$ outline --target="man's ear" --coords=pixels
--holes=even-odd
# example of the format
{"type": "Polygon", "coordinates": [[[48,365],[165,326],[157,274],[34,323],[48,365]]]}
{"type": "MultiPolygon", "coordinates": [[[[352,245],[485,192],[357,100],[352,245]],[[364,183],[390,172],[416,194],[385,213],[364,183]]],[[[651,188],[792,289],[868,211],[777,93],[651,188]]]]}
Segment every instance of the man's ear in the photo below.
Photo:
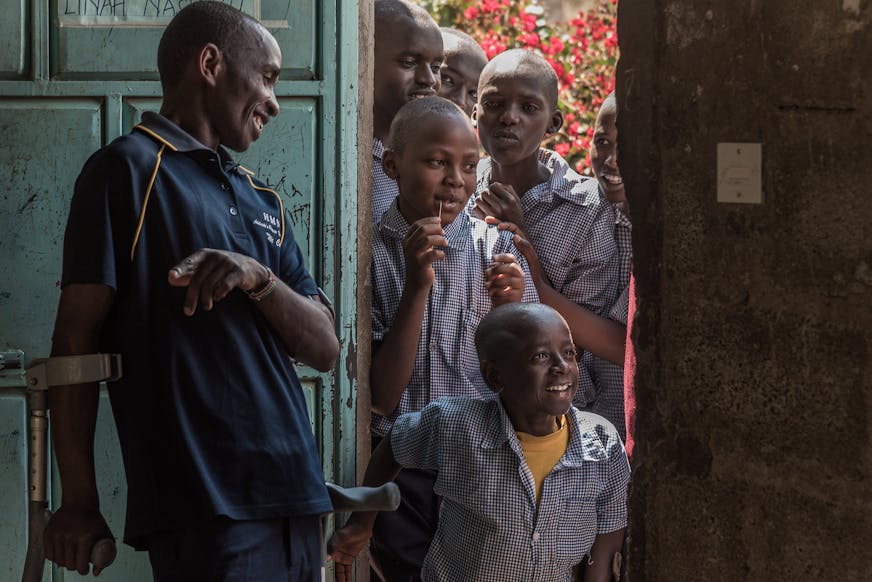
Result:
{"type": "Polygon", "coordinates": [[[207,43],[201,50],[198,56],[198,70],[201,77],[209,86],[216,86],[217,78],[226,65],[222,52],[217,46],[212,43],[207,43]]]}
{"type": "Polygon", "coordinates": [[[485,360],[480,362],[480,371],[485,382],[492,391],[498,394],[503,388],[500,381],[499,372],[496,366],[490,362],[485,360]]]}
{"type": "Polygon", "coordinates": [[[387,149],[383,152],[382,164],[382,168],[387,176],[395,180],[399,177],[396,160],[397,154],[393,150],[387,149]]]}
{"type": "Polygon", "coordinates": [[[546,131],[551,134],[556,133],[562,126],[564,121],[562,112],[556,109],[552,114],[551,120],[551,124],[546,131]]]}

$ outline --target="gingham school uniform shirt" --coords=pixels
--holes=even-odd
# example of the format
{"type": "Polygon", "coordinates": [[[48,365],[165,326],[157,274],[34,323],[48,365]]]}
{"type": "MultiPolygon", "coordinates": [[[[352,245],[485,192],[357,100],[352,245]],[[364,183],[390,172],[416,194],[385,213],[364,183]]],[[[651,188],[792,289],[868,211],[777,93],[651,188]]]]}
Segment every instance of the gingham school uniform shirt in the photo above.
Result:
{"type": "MultiPolygon", "coordinates": [[[[553,288],[571,301],[605,317],[618,295],[619,258],[614,233],[614,216],[612,205],[601,195],[596,179],[582,176],[573,170],[560,155],[550,150],[540,149],[539,160],[550,172],[550,178],[527,191],[521,198],[525,224],[525,231],[553,288]]],[[[584,363],[579,364],[579,388],[575,400],[576,406],[583,406],[594,399],[596,388],[584,363]]],[[[477,196],[491,184],[491,159],[485,158],[479,162],[477,173],[477,196]]],[[[472,200],[467,208],[471,210],[472,200]]]]}
{"type": "Polygon", "coordinates": [[[372,148],[373,161],[372,166],[372,221],[377,224],[381,219],[399,193],[397,182],[385,174],[382,164],[385,147],[380,139],[374,137],[372,148]]]}
{"type": "Polygon", "coordinates": [[[439,525],[423,565],[422,577],[425,582],[499,581],[504,582],[558,582],[571,580],[571,568],[588,554],[596,536],[626,527],[626,499],[630,470],[625,451],[615,428],[601,417],[572,408],[567,415],[570,431],[567,451],[545,479],[537,511],[534,481],[511,423],[499,399],[484,401],[446,397],[428,405],[419,413],[406,414],[397,420],[390,435],[394,455],[400,466],[437,471],[434,492],[442,497],[439,525]]]}
{"type": "MultiPolygon", "coordinates": [[[[529,271],[526,262],[512,243],[511,234],[461,212],[452,223],[444,228],[447,244],[444,260],[434,262],[435,280],[425,307],[422,328],[411,378],[394,413],[387,417],[373,414],[372,430],[377,434],[386,434],[398,414],[421,410],[426,404],[438,397],[462,395],[478,398],[494,398],[481,376],[474,341],[475,329],[493,305],[486,291],[484,270],[491,265],[493,254],[511,253],[518,258],[527,278],[522,301],[535,302],[539,300],[534,285],[529,282],[529,271]]],[[[405,261],[402,248],[403,239],[409,228],[395,201],[375,228],[372,239],[373,252],[371,274],[373,290],[372,321],[372,337],[374,344],[382,341],[395,321],[405,281],[405,261]]]]}
{"type": "MultiPolygon", "coordinates": [[[[626,437],[624,406],[624,368],[586,352],[583,357],[583,364],[588,369],[593,385],[593,398],[585,405],[584,409],[603,416],[616,426],[622,439],[626,437]]],[[[622,291],[607,315],[612,319],[626,325],[628,316],[629,282],[632,265],[632,225],[629,219],[616,205],[609,203],[614,217],[614,235],[618,250],[620,270],[618,278],[622,291]]]]}
{"type": "MultiPolygon", "coordinates": [[[[619,265],[614,233],[613,210],[600,193],[597,180],[579,175],[556,152],[540,149],[540,160],[551,173],[550,178],[527,191],[521,198],[525,224],[525,230],[553,287],[565,297],[597,314],[605,315],[618,295],[617,281],[619,265]]],[[[491,184],[491,159],[486,157],[479,162],[477,173],[477,196],[491,184]]]]}

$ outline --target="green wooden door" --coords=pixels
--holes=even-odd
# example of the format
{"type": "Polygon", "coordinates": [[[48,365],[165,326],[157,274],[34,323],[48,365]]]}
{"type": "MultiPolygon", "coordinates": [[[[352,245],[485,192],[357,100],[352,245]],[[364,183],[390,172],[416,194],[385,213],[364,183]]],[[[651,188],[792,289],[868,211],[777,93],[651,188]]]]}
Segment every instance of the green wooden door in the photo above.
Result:
{"type": "MultiPolygon", "coordinates": [[[[74,181],[85,160],[96,149],[130,130],[144,110],[157,109],[161,98],[155,63],[158,38],[169,19],[190,0],[6,0],[0,20],[0,253],[0,351],[23,350],[26,360],[47,356],[59,292],[63,232],[74,181]]],[[[335,304],[343,351],[334,373],[322,374],[303,367],[300,371],[327,478],[346,484],[354,482],[357,349],[357,182],[358,0],[224,0],[260,19],[275,35],[283,51],[283,70],[276,91],[282,111],[252,148],[237,159],[283,195],[288,222],[308,259],[308,266],[335,304]]],[[[0,370],[0,542],[0,581],[19,579],[26,549],[27,418],[21,373],[0,370]]],[[[124,518],[125,483],[108,397],[101,398],[96,457],[102,508],[116,536],[121,537],[124,518]]],[[[151,580],[146,556],[121,545],[118,560],[100,578],[109,581],[151,580]]],[[[80,576],[46,568],[45,580],[76,579],[80,576]]],[[[52,499],[59,500],[58,484],[52,481],[52,499]]]]}

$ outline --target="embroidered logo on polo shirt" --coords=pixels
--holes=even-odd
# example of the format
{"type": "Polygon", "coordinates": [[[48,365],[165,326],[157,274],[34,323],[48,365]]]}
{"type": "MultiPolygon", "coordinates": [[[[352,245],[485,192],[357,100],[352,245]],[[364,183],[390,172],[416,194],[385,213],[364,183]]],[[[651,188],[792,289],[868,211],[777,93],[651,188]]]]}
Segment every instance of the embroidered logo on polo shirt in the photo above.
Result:
{"type": "Polygon", "coordinates": [[[267,212],[263,212],[262,217],[254,219],[253,224],[263,229],[265,233],[266,237],[270,244],[277,246],[281,245],[281,222],[279,218],[267,212]]]}

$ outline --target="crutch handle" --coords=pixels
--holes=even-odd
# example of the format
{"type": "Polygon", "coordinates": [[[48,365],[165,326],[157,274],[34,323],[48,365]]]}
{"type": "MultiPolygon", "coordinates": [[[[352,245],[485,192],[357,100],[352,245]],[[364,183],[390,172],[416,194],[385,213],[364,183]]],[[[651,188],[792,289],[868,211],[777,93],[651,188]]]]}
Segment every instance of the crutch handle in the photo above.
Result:
{"type": "Polygon", "coordinates": [[[398,486],[392,482],[388,482],[378,487],[360,487],[344,488],[331,483],[326,484],[335,512],[376,511],[395,511],[399,505],[401,497],[398,486]]]}

